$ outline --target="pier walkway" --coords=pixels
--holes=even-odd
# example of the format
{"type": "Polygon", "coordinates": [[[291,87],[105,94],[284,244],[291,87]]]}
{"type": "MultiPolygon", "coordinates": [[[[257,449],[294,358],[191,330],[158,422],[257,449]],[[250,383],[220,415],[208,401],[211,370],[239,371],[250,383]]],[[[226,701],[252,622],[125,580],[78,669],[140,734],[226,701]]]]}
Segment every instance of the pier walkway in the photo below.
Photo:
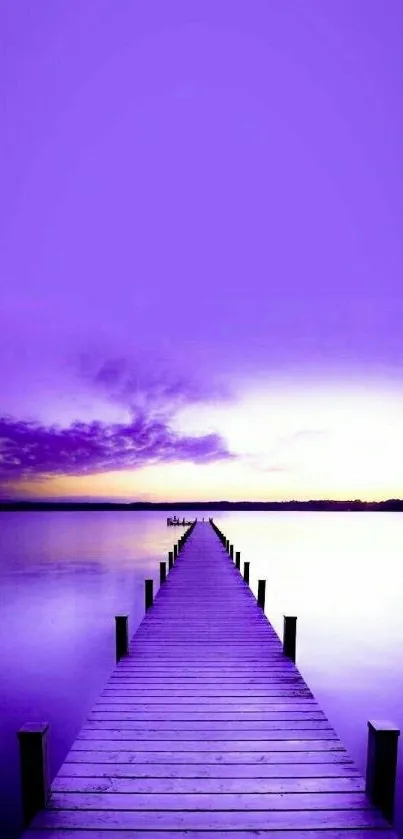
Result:
{"type": "Polygon", "coordinates": [[[47,808],[36,816],[24,836],[28,839],[203,839],[251,839],[256,836],[279,839],[364,839],[375,834],[383,839],[397,836],[365,795],[365,783],[293,662],[284,656],[282,644],[210,524],[197,522],[131,642],[129,654],[119,661],[52,784],[47,808]]]}

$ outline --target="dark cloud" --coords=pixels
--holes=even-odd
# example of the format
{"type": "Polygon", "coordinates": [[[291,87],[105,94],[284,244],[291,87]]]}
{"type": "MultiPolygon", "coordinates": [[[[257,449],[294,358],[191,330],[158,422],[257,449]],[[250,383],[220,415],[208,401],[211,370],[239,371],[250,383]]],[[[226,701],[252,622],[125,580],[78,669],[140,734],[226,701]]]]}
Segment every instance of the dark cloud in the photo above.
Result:
{"type": "Polygon", "coordinates": [[[204,402],[222,402],[232,398],[229,387],[195,376],[176,374],[161,361],[144,354],[138,354],[136,359],[117,358],[101,359],[88,355],[82,355],[79,360],[79,374],[89,384],[97,390],[101,390],[109,399],[133,410],[144,409],[149,413],[155,411],[170,415],[186,405],[204,402]]]}
{"type": "Polygon", "coordinates": [[[115,470],[132,469],[158,462],[187,461],[202,463],[233,457],[218,434],[191,437],[175,434],[164,421],[153,419],[139,412],[128,424],[107,424],[99,422],[76,422],[67,428],[52,426],[48,427],[35,422],[17,421],[10,417],[0,418],[0,481],[38,478],[59,474],[79,476],[115,470]]]}

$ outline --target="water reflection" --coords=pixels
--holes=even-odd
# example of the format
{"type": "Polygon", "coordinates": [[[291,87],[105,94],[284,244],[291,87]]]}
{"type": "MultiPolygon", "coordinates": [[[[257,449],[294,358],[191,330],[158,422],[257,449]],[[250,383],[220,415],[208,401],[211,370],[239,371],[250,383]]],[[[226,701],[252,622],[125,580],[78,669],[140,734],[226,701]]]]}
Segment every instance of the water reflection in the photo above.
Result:
{"type": "MultiPolygon", "coordinates": [[[[403,519],[400,513],[302,513],[228,513],[216,518],[217,523],[241,553],[241,562],[250,560],[251,586],[256,595],[258,577],[267,579],[265,612],[282,638],[283,614],[297,614],[297,664],[363,774],[366,762],[367,720],[372,718],[390,719],[403,730],[403,519]]],[[[400,743],[395,824],[403,836],[403,743],[400,743]]]]}
{"type": "MultiPolygon", "coordinates": [[[[0,834],[3,839],[15,839],[19,834],[19,788],[16,729],[29,719],[46,719],[51,723],[50,746],[51,774],[55,775],[83,721],[98,696],[114,664],[114,614],[129,612],[131,633],[135,631],[143,615],[144,577],[152,577],[158,589],[159,563],[182,532],[166,526],[165,512],[42,513],[0,514],[0,626],[1,799],[0,834]]],[[[300,669],[362,772],[365,768],[367,718],[390,718],[403,729],[403,562],[403,517],[390,513],[239,513],[215,514],[215,520],[241,554],[241,563],[249,560],[251,585],[256,595],[258,577],[266,578],[266,612],[281,636],[284,612],[298,615],[297,658],[300,669]]],[[[402,743],[399,762],[397,824],[403,835],[402,743]]]]}
{"type": "Polygon", "coordinates": [[[114,663],[114,615],[123,612],[130,614],[130,631],[134,633],[143,615],[144,578],[151,575],[158,587],[158,562],[172,546],[172,537],[166,526],[166,518],[162,515],[129,513],[43,513],[0,514],[1,563],[0,568],[0,619],[3,630],[0,636],[0,761],[0,834],[3,839],[13,839],[20,834],[18,758],[15,731],[28,719],[47,719],[51,723],[50,746],[51,776],[56,773],[83,721],[102,688],[114,663]]]}

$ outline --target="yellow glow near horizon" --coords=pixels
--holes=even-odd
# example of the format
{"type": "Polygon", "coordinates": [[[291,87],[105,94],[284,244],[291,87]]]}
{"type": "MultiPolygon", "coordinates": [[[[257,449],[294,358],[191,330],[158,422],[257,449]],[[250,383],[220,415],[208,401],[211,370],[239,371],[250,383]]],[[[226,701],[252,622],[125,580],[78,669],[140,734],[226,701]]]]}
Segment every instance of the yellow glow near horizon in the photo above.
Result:
{"type": "Polygon", "coordinates": [[[81,497],[151,500],[276,500],[320,498],[377,500],[401,496],[403,471],[403,395],[391,387],[369,387],[341,384],[294,386],[274,383],[246,393],[231,404],[193,406],[182,410],[175,420],[174,427],[180,433],[190,435],[205,434],[213,431],[222,435],[237,459],[206,464],[180,463],[161,463],[133,470],[112,472],[82,477],[57,476],[39,483],[31,481],[24,484],[24,493],[37,497],[81,497]]]}

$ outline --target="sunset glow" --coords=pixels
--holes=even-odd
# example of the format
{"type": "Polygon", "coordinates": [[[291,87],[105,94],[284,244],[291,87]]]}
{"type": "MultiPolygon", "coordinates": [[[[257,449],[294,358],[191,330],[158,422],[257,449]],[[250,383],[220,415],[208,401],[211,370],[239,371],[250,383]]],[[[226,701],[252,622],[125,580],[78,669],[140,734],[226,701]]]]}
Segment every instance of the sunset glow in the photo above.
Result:
{"type": "Polygon", "coordinates": [[[192,4],[184,3],[102,4],[102,11],[88,0],[63,4],[38,4],[32,17],[10,5],[3,28],[14,49],[2,52],[7,89],[7,132],[1,133],[0,348],[3,369],[0,405],[0,494],[2,498],[77,498],[121,500],[278,500],[319,498],[379,500],[401,496],[403,468],[403,403],[401,377],[403,358],[402,137],[402,65],[403,9],[398,0],[388,2],[388,15],[378,3],[309,2],[192,4]]]}

